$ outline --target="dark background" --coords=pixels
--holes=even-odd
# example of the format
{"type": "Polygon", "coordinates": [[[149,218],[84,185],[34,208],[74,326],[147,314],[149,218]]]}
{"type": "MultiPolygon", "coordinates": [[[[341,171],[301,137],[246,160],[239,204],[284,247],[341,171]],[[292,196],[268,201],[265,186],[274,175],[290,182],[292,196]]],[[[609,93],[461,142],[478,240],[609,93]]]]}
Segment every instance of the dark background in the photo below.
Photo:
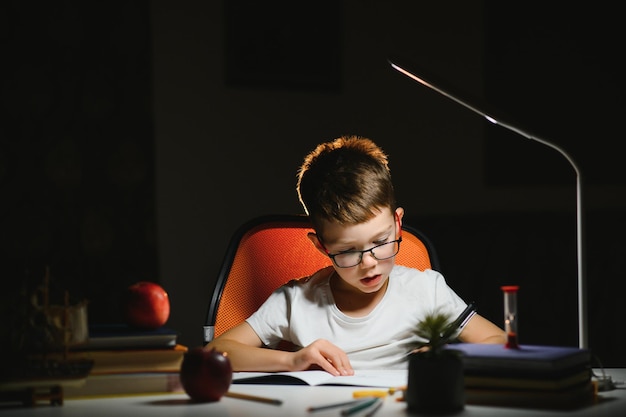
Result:
{"type": "MultiPolygon", "coordinates": [[[[624,46],[625,34],[617,13],[608,8],[550,2],[543,3],[533,2],[517,5],[494,1],[486,3],[485,12],[486,44],[485,65],[485,84],[486,98],[491,106],[503,112],[520,126],[566,149],[580,167],[586,184],[626,184],[626,176],[619,147],[622,137],[620,123],[626,109],[626,82],[623,77],[626,67],[620,51],[624,46]]],[[[565,159],[556,153],[538,154],[522,144],[525,139],[498,129],[488,130],[486,179],[490,185],[566,184],[572,181],[567,169],[562,169],[565,159]],[[519,156],[511,161],[497,157],[510,145],[519,156]]]]}
{"type": "Polygon", "coordinates": [[[64,289],[69,289],[74,302],[86,298],[92,301],[91,320],[108,320],[108,305],[116,305],[118,290],[141,278],[158,276],[154,198],[154,137],[152,125],[149,3],[144,1],[107,3],[75,2],[6,2],[0,5],[3,59],[2,72],[2,113],[0,125],[0,181],[2,204],[0,208],[0,263],[3,280],[12,290],[3,293],[10,298],[26,279],[31,289],[42,281],[46,265],[50,268],[53,300],[61,304],[64,289]]]}
{"type": "Polygon", "coordinates": [[[2,306],[11,306],[24,285],[32,289],[50,266],[53,295],[69,289],[74,300],[88,298],[91,322],[119,321],[119,291],[139,278],[161,282],[169,291],[173,307],[169,325],[180,330],[183,344],[199,344],[206,303],[227,242],[237,225],[255,216],[273,212],[300,212],[293,189],[299,159],[317,143],[347,133],[369,135],[389,151],[400,203],[409,208],[406,221],[425,231],[437,246],[445,277],[466,300],[477,300],[479,312],[499,324],[502,319],[501,284],[520,284],[520,334],[522,343],[577,345],[574,173],[559,154],[491,125],[446,99],[389,70],[385,57],[397,52],[417,61],[461,91],[470,93],[570,152],[581,167],[585,186],[585,241],[588,280],[590,346],[606,366],[626,366],[623,332],[614,328],[625,316],[621,308],[626,248],[621,238],[626,230],[624,187],[626,180],[619,147],[624,137],[619,123],[625,108],[622,51],[625,37],[616,12],[610,8],[534,2],[512,7],[501,2],[452,2],[445,7],[404,1],[344,1],[295,6],[290,2],[255,2],[236,0],[209,6],[195,0],[176,5],[161,1],[65,2],[2,2],[0,29],[3,54],[0,127],[0,273],[6,286],[2,306]]]}

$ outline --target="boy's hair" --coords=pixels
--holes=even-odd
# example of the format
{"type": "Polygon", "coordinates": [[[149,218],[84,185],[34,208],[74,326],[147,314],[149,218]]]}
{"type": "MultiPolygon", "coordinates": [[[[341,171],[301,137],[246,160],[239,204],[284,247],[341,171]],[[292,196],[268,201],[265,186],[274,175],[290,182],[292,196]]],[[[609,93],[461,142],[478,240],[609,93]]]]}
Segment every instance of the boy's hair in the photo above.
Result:
{"type": "Polygon", "coordinates": [[[395,210],[395,196],[386,154],[370,139],[357,136],[343,136],[330,142],[322,143],[306,156],[298,172],[297,189],[299,200],[314,226],[318,231],[322,220],[347,224],[356,224],[365,222],[371,219],[385,207],[395,210]]]}

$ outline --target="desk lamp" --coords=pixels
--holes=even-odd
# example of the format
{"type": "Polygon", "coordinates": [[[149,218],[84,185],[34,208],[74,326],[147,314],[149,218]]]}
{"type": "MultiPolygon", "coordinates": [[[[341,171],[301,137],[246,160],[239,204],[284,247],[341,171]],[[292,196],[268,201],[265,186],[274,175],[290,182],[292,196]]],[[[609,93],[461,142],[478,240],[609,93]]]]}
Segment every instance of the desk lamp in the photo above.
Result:
{"type": "Polygon", "coordinates": [[[576,174],[576,218],[577,260],[578,318],[579,348],[583,349],[588,347],[587,334],[587,315],[586,282],[584,273],[582,211],[582,190],[580,169],[572,157],[563,149],[555,144],[534,135],[513,125],[491,111],[464,98],[456,92],[452,93],[448,87],[443,87],[441,83],[435,81],[421,70],[417,70],[416,66],[398,58],[392,58],[388,60],[392,68],[412,79],[448,98],[483,117],[493,124],[499,125],[528,139],[536,141],[557,151],[570,163],[576,174]]]}

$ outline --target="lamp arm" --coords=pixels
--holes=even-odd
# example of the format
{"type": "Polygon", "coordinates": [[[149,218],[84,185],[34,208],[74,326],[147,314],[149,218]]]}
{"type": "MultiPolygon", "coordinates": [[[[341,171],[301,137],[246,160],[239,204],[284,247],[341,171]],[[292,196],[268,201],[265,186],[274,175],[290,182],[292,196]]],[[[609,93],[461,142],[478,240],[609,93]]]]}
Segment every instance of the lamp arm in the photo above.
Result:
{"type": "Polygon", "coordinates": [[[583,242],[583,232],[582,185],[580,169],[576,162],[565,150],[553,143],[529,133],[495,115],[490,111],[473,103],[457,94],[452,94],[449,88],[442,87],[441,83],[433,82],[431,78],[424,75],[422,71],[418,74],[414,71],[409,70],[407,66],[399,62],[402,61],[395,58],[388,61],[390,65],[399,72],[485,118],[490,122],[499,125],[528,139],[536,141],[557,151],[570,163],[576,174],[576,220],[577,266],[578,316],[579,347],[583,349],[588,347],[587,324],[587,300],[586,281],[583,242]]]}

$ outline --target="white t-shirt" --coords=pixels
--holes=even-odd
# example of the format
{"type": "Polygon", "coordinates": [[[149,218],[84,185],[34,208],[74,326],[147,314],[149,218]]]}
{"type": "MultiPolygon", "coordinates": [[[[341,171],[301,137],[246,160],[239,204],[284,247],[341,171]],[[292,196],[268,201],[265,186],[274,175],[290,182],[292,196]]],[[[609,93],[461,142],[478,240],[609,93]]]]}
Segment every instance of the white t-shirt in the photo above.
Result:
{"type": "Polygon", "coordinates": [[[333,269],[329,267],[321,270],[310,277],[291,281],[273,292],[266,301],[247,321],[266,346],[273,347],[282,340],[290,341],[297,347],[304,347],[321,338],[329,340],[346,352],[354,369],[406,369],[409,352],[417,342],[425,342],[413,333],[418,324],[426,315],[436,311],[449,314],[455,319],[467,305],[447,284],[441,274],[432,270],[422,271],[397,265],[392,270],[386,292],[380,302],[366,317],[351,317],[341,312],[335,304],[329,282],[333,269]]]}

